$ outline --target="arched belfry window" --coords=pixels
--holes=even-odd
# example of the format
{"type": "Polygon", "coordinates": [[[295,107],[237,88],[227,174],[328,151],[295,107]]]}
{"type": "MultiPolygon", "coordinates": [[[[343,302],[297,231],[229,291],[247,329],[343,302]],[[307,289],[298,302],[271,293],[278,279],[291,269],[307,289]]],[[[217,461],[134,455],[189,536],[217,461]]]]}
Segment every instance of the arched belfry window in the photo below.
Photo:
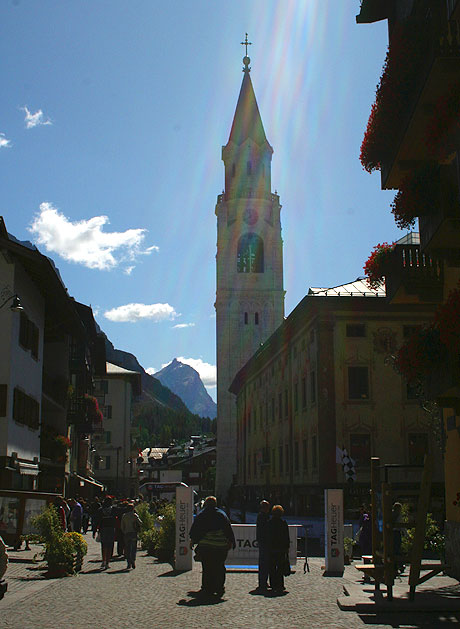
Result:
{"type": "Polygon", "coordinates": [[[241,237],[238,244],[237,259],[237,271],[240,273],[264,273],[264,255],[263,240],[257,235],[253,233],[248,233],[241,237]]]}

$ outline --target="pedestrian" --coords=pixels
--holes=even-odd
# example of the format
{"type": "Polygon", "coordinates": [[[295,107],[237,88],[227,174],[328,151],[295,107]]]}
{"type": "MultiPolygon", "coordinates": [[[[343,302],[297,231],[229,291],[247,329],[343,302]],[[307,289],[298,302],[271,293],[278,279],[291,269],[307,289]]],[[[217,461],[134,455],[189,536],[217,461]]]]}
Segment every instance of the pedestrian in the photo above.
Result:
{"type": "Polygon", "coordinates": [[[76,532],[80,533],[81,531],[83,510],[81,504],[76,499],[70,499],[69,504],[71,509],[70,516],[70,530],[76,532]]]}
{"type": "Polygon", "coordinates": [[[63,501],[60,497],[56,497],[53,502],[55,508],[57,512],[60,524],[63,531],[65,532],[67,528],[66,515],[63,505],[63,501]]]}
{"type": "Polygon", "coordinates": [[[131,568],[135,569],[135,565],[137,545],[137,538],[138,534],[141,529],[141,521],[134,508],[134,504],[130,503],[126,508],[126,510],[121,519],[121,529],[124,539],[125,556],[127,561],[127,569],[131,568]]]}
{"type": "Polygon", "coordinates": [[[284,577],[288,562],[289,564],[288,554],[290,542],[289,537],[289,532],[287,522],[282,517],[285,511],[281,505],[276,505],[272,507],[271,517],[267,526],[267,532],[269,556],[269,572],[270,586],[275,593],[280,593],[285,590],[284,583],[284,577]]]}
{"type": "Polygon", "coordinates": [[[98,532],[100,537],[102,560],[101,569],[103,570],[108,568],[112,559],[115,537],[115,528],[116,520],[111,497],[107,496],[104,500],[102,506],[97,515],[97,520],[96,529],[93,533],[93,539],[98,532]]]}
{"type": "Polygon", "coordinates": [[[197,544],[196,553],[201,558],[202,566],[202,585],[200,591],[201,595],[222,597],[225,591],[224,587],[226,574],[225,563],[228,551],[236,546],[234,534],[231,527],[230,521],[225,513],[217,507],[217,499],[213,496],[209,496],[205,499],[204,508],[195,518],[190,531],[192,546],[197,544]]]}
{"type": "Polygon", "coordinates": [[[270,505],[268,501],[262,500],[259,506],[259,511],[256,524],[256,538],[258,546],[259,557],[258,558],[258,585],[256,592],[262,593],[267,591],[269,568],[268,532],[268,525],[270,518],[270,505]]]}
{"type": "Polygon", "coordinates": [[[361,510],[359,520],[359,543],[361,554],[361,556],[366,555],[372,555],[372,525],[371,516],[369,510],[367,506],[363,504],[361,507],[361,510]]]}

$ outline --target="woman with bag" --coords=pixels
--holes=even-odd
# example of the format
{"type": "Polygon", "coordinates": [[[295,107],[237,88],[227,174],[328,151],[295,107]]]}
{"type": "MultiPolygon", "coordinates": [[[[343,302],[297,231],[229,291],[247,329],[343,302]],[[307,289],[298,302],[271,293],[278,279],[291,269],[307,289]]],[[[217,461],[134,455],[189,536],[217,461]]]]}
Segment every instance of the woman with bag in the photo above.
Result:
{"type": "Polygon", "coordinates": [[[284,583],[284,577],[291,573],[290,571],[288,555],[290,542],[289,537],[289,532],[287,522],[281,517],[285,514],[282,505],[276,505],[272,507],[271,518],[267,525],[269,561],[269,579],[272,590],[276,593],[281,593],[285,590],[284,583]]]}
{"type": "Polygon", "coordinates": [[[97,514],[97,521],[96,530],[93,531],[93,537],[95,537],[97,532],[96,540],[100,540],[101,545],[102,558],[101,571],[108,568],[112,557],[115,538],[115,531],[116,519],[114,510],[112,504],[112,500],[110,497],[106,497],[103,502],[102,506],[97,514]]]}
{"type": "Polygon", "coordinates": [[[134,508],[134,504],[130,503],[126,508],[126,510],[121,519],[121,531],[124,537],[124,541],[125,557],[127,561],[127,571],[131,568],[135,569],[135,565],[137,546],[137,536],[141,529],[141,521],[134,508]]]}

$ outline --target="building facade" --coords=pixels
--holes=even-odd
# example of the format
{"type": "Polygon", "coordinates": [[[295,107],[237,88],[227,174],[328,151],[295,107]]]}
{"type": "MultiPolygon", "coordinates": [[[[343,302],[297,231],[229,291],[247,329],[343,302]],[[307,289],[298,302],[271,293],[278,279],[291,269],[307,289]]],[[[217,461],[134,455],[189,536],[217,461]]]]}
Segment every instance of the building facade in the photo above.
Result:
{"type": "MultiPolygon", "coordinates": [[[[420,327],[432,316],[433,308],[426,304],[388,305],[384,291],[370,291],[365,282],[359,279],[349,284],[329,289],[312,289],[276,331],[238,373],[230,388],[237,400],[237,490],[242,505],[254,509],[262,498],[283,504],[291,515],[322,517],[324,513],[323,494],[325,488],[342,487],[345,491],[345,505],[348,517],[356,517],[361,503],[369,502],[370,474],[370,457],[379,456],[383,465],[393,463],[422,465],[425,452],[434,451],[436,460],[434,493],[438,496],[440,510],[443,497],[441,451],[430,430],[430,418],[421,407],[415,394],[391,365],[391,356],[415,327],[420,327]],[[345,449],[355,461],[356,478],[351,484],[343,472],[341,452],[345,449]]],[[[415,499],[420,482],[421,469],[391,471],[395,496],[415,499]]]]}
{"type": "Polygon", "coordinates": [[[94,435],[93,444],[93,453],[94,467],[96,478],[107,487],[109,492],[118,495],[134,497],[137,493],[138,481],[136,462],[137,452],[133,452],[131,435],[132,431],[132,404],[141,393],[141,374],[107,362],[105,378],[96,380],[95,393],[96,397],[100,399],[104,418],[104,431],[94,435]]]}
{"type": "Polygon", "coordinates": [[[236,412],[233,398],[228,389],[237,371],[280,324],[284,316],[283,267],[279,196],[271,192],[271,162],[273,150],[266,138],[250,76],[250,59],[246,55],[243,60],[243,79],[228,142],[221,150],[225,169],[225,189],[218,197],[215,211],[217,218],[217,281],[216,304],[217,376],[217,422],[218,430],[216,484],[216,493],[224,498],[233,482],[236,471],[236,412]]]}
{"type": "Polygon", "coordinates": [[[383,71],[361,149],[361,160],[366,171],[380,170],[382,189],[397,189],[395,218],[401,226],[413,224],[418,218],[420,241],[411,248],[395,246],[385,270],[385,277],[390,300],[402,303],[432,296],[439,305],[428,331],[432,339],[437,339],[438,360],[429,360],[425,338],[413,339],[412,344],[419,342],[421,360],[426,366],[420,378],[425,398],[440,409],[445,440],[446,561],[453,576],[460,577],[460,503],[458,499],[460,471],[460,389],[459,366],[460,332],[460,263],[460,188],[459,163],[460,143],[458,129],[460,81],[460,2],[456,0],[392,0],[384,3],[377,0],[362,0],[357,22],[363,24],[384,20],[388,21],[389,46],[383,71]]]}

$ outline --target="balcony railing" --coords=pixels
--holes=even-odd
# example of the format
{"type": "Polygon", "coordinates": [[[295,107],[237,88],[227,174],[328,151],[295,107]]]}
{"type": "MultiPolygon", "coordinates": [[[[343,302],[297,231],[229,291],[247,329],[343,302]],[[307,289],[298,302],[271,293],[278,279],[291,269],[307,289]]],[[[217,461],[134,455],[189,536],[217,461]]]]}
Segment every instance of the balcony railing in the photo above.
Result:
{"type": "Polygon", "coordinates": [[[429,254],[422,253],[418,245],[396,245],[385,267],[385,280],[387,297],[390,301],[399,302],[407,301],[407,296],[411,296],[417,301],[435,303],[442,301],[443,295],[443,279],[442,266],[438,260],[429,254]]]}

